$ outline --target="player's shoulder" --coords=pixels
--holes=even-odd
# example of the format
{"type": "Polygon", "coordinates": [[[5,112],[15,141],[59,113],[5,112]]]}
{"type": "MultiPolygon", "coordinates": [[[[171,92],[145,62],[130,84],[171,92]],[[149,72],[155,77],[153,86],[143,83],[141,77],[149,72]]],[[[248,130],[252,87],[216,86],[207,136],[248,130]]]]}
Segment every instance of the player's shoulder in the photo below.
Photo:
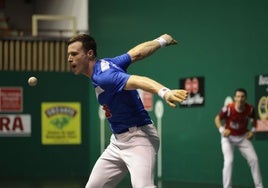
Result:
{"type": "Polygon", "coordinates": [[[254,106],[252,104],[246,103],[245,105],[247,109],[252,110],[254,109],[254,106]]]}
{"type": "Polygon", "coordinates": [[[97,61],[94,66],[94,72],[93,70],[92,80],[96,83],[100,84],[101,86],[101,84],[106,82],[110,80],[110,74],[111,74],[109,70],[110,70],[110,66],[111,67],[109,62],[104,60],[105,59],[101,59],[97,61]]]}
{"type": "Polygon", "coordinates": [[[233,102],[228,104],[227,103],[226,107],[231,109],[235,108],[235,103],[233,102]]]}
{"type": "Polygon", "coordinates": [[[249,103],[245,103],[245,105],[251,107],[255,107],[253,105],[249,103]]]}
{"type": "Polygon", "coordinates": [[[235,103],[231,102],[233,103],[228,103],[227,105],[223,106],[222,111],[222,112],[226,113],[232,111],[234,108],[235,110],[235,103]]]}

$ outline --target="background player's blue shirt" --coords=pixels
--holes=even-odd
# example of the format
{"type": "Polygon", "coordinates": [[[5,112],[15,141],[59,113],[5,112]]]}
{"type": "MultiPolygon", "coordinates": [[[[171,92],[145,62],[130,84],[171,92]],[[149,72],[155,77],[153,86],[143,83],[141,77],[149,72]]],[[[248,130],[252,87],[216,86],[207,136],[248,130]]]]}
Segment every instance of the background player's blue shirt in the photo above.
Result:
{"type": "Polygon", "coordinates": [[[95,88],[95,90],[98,101],[103,107],[106,112],[105,114],[110,124],[110,127],[113,133],[121,133],[127,131],[129,127],[135,126],[139,126],[149,124],[152,122],[149,116],[147,111],[145,110],[142,102],[137,91],[138,90],[124,90],[125,85],[130,76],[126,71],[131,62],[130,56],[127,53],[113,58],[107,58],[101,59],[97,61],[94,67],[92,78],[92,82],[95,88]]]}

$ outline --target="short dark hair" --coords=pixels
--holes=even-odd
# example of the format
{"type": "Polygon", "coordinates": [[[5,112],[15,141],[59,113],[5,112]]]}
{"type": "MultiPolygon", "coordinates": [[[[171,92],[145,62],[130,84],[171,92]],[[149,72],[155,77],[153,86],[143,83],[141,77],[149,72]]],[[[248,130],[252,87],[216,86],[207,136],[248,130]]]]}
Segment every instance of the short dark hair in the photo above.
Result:
{"type": "Polygon", "coordinates": [[[238,88],[236,89],[234,94],[236,94],[236,92],[243,92],[247,98],[247,93],[246,89],[242,88],[238,88]]]}
{"type": "Polygon", "coordinates": [[[67,44],[68,46],[73,43],[76,42],[81,42],[84,50],[86,51],[84,52],[88,52],[89,50],[93,50],[93,52],[96,58],[97,56],[97,45],[94,38],[91,36],[87,34],[81,34],[77,35],[69,39],[67,44]]]}

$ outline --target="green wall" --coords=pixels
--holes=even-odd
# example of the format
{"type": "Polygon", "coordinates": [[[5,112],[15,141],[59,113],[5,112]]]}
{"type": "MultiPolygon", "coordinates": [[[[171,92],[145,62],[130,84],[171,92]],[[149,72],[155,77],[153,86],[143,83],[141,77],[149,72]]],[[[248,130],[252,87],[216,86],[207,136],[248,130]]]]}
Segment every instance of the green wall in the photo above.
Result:
{"type": "Polygon", "coordinates": [[[89,121],[88,108],[89,100],[88,81],[80,76],[75,76],[71,73],[41,72],[5,72],[0,72],[0,87],[23,87],[23,110],[21,113],[17,112],[10,112],[0,113],[1,115],[6,114],[31,114],[31,136],[27,137],[0,137],[1,156],[0,157],[0,178],[7,178],[16,177],[21,178],[58,177],[69,178],[84,177],[88,175],[89,159],[90,159],[88,150],[89,146],[89,121]],[[82,135],[81,144],[69,145],[70,144],[43,145],[41,142],[41,102],[79,102],[81,105],[81,133],[82,135]],[[30,76],[36,76],[38,79],[38,84],[34,87],[30,87],[27,82],[27,81],[30,76]]]}
{"type": "MultiPolygon", "coordinates": [[[[256,75],[267,74],[267,65],[268,55],[267,50],[268,34],[268,2],[264,0],[202,0],[175,0],[157,1],[153,0],[121,1],[107,1],[91,0],[90,5],[90,34],[95,37],[98,43],[99,57],[111,57],[127,51],[132,47],[141,42],[153,39],[164,33],[169,33],[179,41],[179,45],[162,49],[152,56],[132,66],[128,72],[151,77],[171,88],[177,88],[179,79],[184,77],[205,76],[205,107],[182,108],[172,109],[165,105],[165,113],[162,121],[163,179],[168,180],[177,180],[195,182],[221,183],[222,157],[220,146],[220,136],[214,124],[214,118],[222,106],[226,96],[232,96],[235,88],[244,86],[248,91],[248,102],[255,104],[254,91],[254,80],[256,75]]],[[[246,161],[241,157],[240,153],[236,151],[233,179],[234,184],[252,185],[252,179],[246,161]]],[[[90,121],[91,126],[90,131],[91,158],[95,160],[90,161],[92,166],[99,154],[95,148],[100,146],[95,141],[100,138],[93,133],[100,130],[96,126],[99,122],[96,106],[90,106],[92,117],[90,121]]],[[[267,140],[255,140],[253,142],[259,157],[262,172],[265,185],[267,185],[268,169],[267,152],[267,140]]],[[[156,118],[151,111],[152,118],[156,123],[156,118]]],[[[155,101],[160,99],[155,95],[155,101]]],[[[96,98],[93,93],[91,99],[96,98]]]]}

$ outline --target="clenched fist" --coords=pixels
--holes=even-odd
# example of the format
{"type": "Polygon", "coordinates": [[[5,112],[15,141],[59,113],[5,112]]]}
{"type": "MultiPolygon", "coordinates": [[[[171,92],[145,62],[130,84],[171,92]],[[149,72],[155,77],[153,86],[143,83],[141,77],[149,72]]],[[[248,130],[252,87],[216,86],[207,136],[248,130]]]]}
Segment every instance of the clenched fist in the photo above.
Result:
{"type": "Polygon", "coordinates": [[[168,34],[164,34],[159,37],[161,37],[166,40],[166,46],[170,45],[174,45],[178,43],[178,42],[169,35],[168,34]]]}

